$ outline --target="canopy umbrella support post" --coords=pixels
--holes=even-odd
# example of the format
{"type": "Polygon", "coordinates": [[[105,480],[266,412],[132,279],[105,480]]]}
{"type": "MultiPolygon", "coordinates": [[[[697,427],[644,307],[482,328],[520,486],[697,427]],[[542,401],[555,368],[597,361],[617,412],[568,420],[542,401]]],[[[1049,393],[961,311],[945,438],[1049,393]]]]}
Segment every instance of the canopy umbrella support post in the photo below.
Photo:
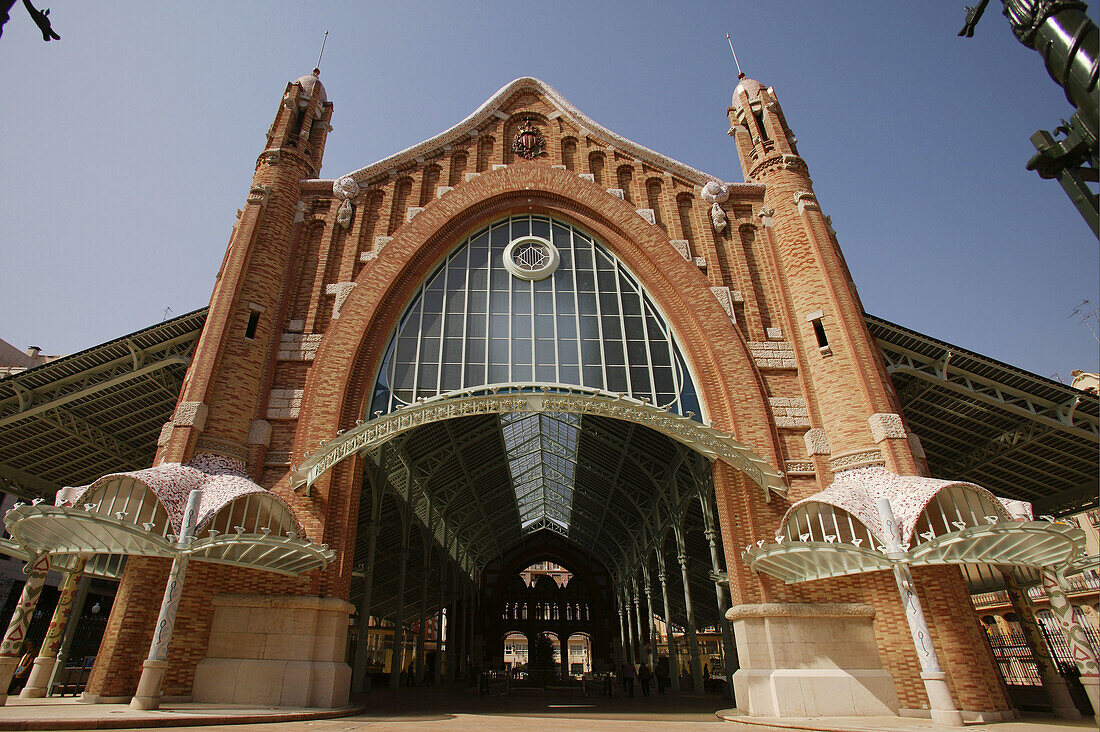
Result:
{"type": "Polygon", "coordinates": [[[1064,588],[1065,576],[1062,571],[1045,566],[1041,571],[1042,585],[1048,596],[1051,609],[1068,641],[1073,659],[1080,673],[1080,680],[1093,707],[1094,721],[1100,714],[1100,674],[1098,670],[1096,651],[1091,645],[1075,615],[1064,588]]]}
{"type": "Polygon", "coordinates": [[[893,573],[902,601],[914,644],[921,667],[921,675],[930,704],[933,723],[959,727],[963,726],[963,719],[953,700],[946,676],[940,665],[922,607],[916,591],[908,564],[904,561],[906,554],[902,546],[902,536],[900,528],[894,516],[889,499],[883,497],[876,502],[884,530],[887,557],[900,560],[893,563],[893,573]]]}
{"type": "Polygon", "coordinates": [[[8,627],[0,644],[0,705],[6,704],[8,690],[22,651],[26,637],[26,633],[40,597],[45,579],[50,567],[49,554],[43,553],[29,559],[24,569],[27,579],[8,627]]]}
{"type": "Polygon", "coordinates": [[[67,574],[60,591],[60,595],[44,640],[38,655],[35,659],[26,685],[20,694],[20,698],[39,698],[48,696],[49,682],[52,677],[65,631],[68,624],[79,584],[83,575],[88,556],[80,556],[67,574]]]}
{"type": "Polygon", "coordinates": [[[192,490],[189,494],[178,541],[178,549],[170,571],[148,656],[144,663],[137,690],[130,703],[132,709],[148,710],[159,708],[161,684],[168,666],[168,652],[189,561],[186,550],[192,538],[198,518],[202,490],[192,490]]]}

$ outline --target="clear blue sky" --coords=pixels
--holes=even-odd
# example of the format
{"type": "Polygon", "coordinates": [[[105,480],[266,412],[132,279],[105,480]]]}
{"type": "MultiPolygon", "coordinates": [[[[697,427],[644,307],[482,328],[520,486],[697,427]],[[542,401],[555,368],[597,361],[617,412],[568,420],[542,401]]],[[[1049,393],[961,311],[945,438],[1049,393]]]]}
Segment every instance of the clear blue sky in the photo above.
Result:
{"type": "Polygon", "coordinates": [[[3,110],[0,120],[0,339],[58,354],[77,351],[159,321],[169,306],[176,315],[206,305],[237,209],[244,204],[253,168],[286,83],[313,68],[324,29],[330,30],[321,77],[336,108],[322,175],[334,178],[447,129],[513,78],[530,74],[546,81],[588,115],[621,135],[726,180],[742,180],[724,112],[737,79],[724,35],[732,33],[745,72],[775,88],[869,312],[1045,376],[1098,368],[1098,342],[1070,312],[1085,298],[1100,304],[1098,245],[1058,185],[1025,170],[1033,130],[1052,128],[1072,111],[1035,53],[1018,44],[993,2],[973,39],[959,39],[964,0],[941,2],[361,2],[239,2],[127,3],[50,0],[51,17],[63,40],[45,44],[19,3],[0,40],[3,110]]]}

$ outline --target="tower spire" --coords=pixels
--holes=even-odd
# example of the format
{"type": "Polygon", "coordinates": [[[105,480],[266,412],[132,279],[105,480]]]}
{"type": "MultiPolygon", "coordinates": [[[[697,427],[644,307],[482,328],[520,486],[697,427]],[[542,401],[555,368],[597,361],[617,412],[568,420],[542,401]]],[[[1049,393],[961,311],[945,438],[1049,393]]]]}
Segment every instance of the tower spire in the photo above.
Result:
{"type": "Polygon", "coordinates": [[[741,70],[732,42],[729,32],[726,35],[738,72],[738,79],[745,79],[745,74],[741,70]]]}
{"type": "Polygon", "coordinates": [[[320,71],[320,66],[325,46],[329,32],[326,30],[324,33],[322,44],[316,66],[314,70],[314,75],[319,75],[320,71]]]}

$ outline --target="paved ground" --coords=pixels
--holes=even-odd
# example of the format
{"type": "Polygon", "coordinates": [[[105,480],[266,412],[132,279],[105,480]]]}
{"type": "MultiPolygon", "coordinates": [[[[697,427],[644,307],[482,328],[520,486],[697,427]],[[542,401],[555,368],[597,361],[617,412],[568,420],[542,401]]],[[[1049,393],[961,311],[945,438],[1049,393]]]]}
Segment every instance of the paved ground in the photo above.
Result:
{"type": "MultiPolygon", "coordinates": [[[[717,696],[677,696],[594,699],[575,696],[483,697],[460,690],[408,689],[394,690],[377,690],[359,700],[366,710],[337,719],[316,719],[276,722],[291,710],[230,708],[207,705],[168,705],[156,712],[134,713],[124,705],[86,705],[60,700],[10,700],[9,705],[0,709],[0,729],[89,729],[108,726],[135,729],[158,729],[183,723],[191,730],[215,730],[219,732],[342,732],[346,730],[518,730],[673,730],[681,728],[753,732],[773,732],[795,728],[857,732],[931,732],[936,729],[928,720],[885,718],[783,720],[782,726],[746,725],[720,719],[714,714],[729,705],[717,696]],[[225,725],[234,718],[249,717],[257,723],[225,725]]],[[[1091,721],[1068,725],[1048,719],[1036,718],[1018,722],[989,725],[968,725],[967,732],[1079,732],[1083,729],[1097,729],[1091,721]]]]}

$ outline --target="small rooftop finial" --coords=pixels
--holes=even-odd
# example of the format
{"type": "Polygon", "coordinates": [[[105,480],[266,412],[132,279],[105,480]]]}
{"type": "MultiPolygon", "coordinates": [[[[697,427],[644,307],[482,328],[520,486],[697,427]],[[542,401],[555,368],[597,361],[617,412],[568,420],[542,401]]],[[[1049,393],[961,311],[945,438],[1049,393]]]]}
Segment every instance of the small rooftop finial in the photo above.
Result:
{"type": "Polygon", "coordinates": [[[323,55],[325,45],[327,41],[328,32],[327,29],[324,33],[324,35],[321,48],[316,66],[313,71],[314,75],[319,75],[320,69],[321,59],[323,55]]]}
{"type": "Polygon", "coordinates": [[[727,32],[727,40],[729,44],[731,51],[733,55],[738,72],[738,79],[745,79],[745,74],[741,70],[739,64],[732,42],[730,35],[727,32]]]}

